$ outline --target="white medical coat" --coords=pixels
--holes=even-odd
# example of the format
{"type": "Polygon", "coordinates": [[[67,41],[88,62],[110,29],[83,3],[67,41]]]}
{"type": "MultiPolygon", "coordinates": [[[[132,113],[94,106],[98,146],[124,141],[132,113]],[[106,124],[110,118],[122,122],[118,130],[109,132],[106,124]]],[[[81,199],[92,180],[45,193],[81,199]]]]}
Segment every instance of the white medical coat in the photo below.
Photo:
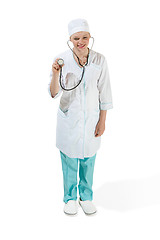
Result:
{"type": "MultiPolygon", "coordinates": [[[[52,96],[54,100],[61,95],[60,103],[57,114],[56,139],[56,147],[68,156],[72,158],[78,158],[82,159],[85,157],[91,157],[96,153],[100,146],[101,141],[101,137],[95,137],[95,134],[94,134],[97,123],[99,119],[100,110],[108,110],[113,108],[110,81],[107,63],[105,56],[101,54],[90,49],[90,56],[89,54],[88,64],[85,68],[85,71],[83,79],[79,86],[73,90],[69,91],[64,91],[61,87],[58,93],[54,96],[52,96]]],[[[58,55],[54,59],[53,63],[56,58],[60,58],[64,59],[64,65],[62,69],[63,79],[65,79],[70,76],[71,73],[73,73],[81,80],[82,69],[75,60],[73,56],[73,53],[70,49],[58,55]]],[[[50,85],[52,77],[52,71],[51,69],[50,77],[50,81],[48,85],[48,89],[51,96],[50,88],[50,85]]]]}

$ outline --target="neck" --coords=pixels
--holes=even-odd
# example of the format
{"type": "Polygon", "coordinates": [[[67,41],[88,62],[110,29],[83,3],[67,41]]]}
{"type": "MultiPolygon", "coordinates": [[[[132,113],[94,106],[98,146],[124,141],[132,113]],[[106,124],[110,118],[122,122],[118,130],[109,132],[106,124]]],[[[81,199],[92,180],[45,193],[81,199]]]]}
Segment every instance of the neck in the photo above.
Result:
{"type": "Polygon", "coordinates": [[[78,51],[77,49],[73,48],[73,50],[79,58],[83,58],[88,56],[89,52],[89,48],[86,49],[82,51],[78,51]]]}

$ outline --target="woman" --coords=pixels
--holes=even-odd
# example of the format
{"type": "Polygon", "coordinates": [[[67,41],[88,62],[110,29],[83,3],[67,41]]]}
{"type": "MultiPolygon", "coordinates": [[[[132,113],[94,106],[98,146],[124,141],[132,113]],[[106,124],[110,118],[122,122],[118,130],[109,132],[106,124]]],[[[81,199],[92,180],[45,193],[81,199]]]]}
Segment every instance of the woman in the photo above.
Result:
{"type": "Polygon", "coordinates": [[[90,38],[91,38],[89,27],[87,21],[83,19],[74,19],[68,25],[68,29],[70,40],[73,44],[73,51],[70,49],[56,56],[53,63],[50,78],[49,91],[53,99],[55,99],[62,94],[57,115],[56,141],[56,145],[60,152],[62,164],[64,188],[64,199],[65,204],[64,208],[64,212],[68,214],[77,214],[77,180],[78,162],[79,164],[79,182],[78,186],[80,199],[79,200],[80,205],[86,214],[92,214],[96,212],[96,208],[93,203],[93,193],[92,189],[94,165],[97,152],[100,146],[101,136],[104,133],[105,127],[106,112],[113,107],[112,102],[112,98],[109,75],[106,59],[103,55],[88,48],[90,38]],[[58,63],[59,57],[65,61],[62,67],[63,73],[62,83],[67,87],[74,85],[81,79],[83,80],[77,87],[70,91],[65,91],[59,83],[59,76],[61,68],[58,63]]]}

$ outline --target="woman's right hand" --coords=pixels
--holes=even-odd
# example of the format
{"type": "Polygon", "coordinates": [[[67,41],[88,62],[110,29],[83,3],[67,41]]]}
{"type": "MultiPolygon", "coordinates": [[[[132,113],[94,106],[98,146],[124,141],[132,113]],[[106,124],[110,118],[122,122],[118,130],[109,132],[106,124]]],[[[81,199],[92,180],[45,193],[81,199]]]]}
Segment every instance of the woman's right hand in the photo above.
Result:
{"type": "MultiPolygon", "coordinates": [[[[58,57],[52,65],[52,69],[53,73],[58,74],[59,73],[61,68],[57,62],[59,58],[58,57]]],[[[62,68],[64,65],[63,63],[62,68]]]]}

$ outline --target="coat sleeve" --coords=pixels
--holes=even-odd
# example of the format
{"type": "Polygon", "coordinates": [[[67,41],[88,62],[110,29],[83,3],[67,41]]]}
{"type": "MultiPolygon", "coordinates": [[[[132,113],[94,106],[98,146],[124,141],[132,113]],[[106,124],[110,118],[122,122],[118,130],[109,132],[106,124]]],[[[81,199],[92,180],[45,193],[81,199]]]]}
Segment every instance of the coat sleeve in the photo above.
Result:
{"type": "Polygon", "coordinates": [[[104,60],[102,66],[100,77],[99,77],[97,86],[99,91],[99,109],[102,110],[108,110],[113,108],[112,97],[111,86],[110,82],[110,78],[108,68],[107,62],[104,56],[104,60]]]}
{"type": "MultiPolygon", "coordinates": [[[[53,74],[52,70],[51,69],[49,77],[50,79],[48,86],[48,91],[50,95],[53,99],[55,99],[60,96],[62,92],[62,88],[61,87],[59,83],[59,85],[60,89],[59,87],[59,92],[55,95],[54,96],[51,94],[50,87],[51,82],[53,74]]],[[[54,62],[57,57],[55,57],[53,61],[54,62]]]]}

